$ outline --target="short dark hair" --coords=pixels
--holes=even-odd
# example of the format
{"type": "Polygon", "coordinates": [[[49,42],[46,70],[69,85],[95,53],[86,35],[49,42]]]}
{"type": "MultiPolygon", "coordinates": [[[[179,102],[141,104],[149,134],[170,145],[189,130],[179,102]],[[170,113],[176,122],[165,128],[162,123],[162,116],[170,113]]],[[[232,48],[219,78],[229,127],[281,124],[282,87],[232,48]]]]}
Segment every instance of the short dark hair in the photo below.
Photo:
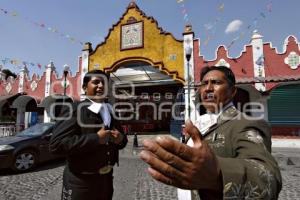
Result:
{"type": "Polygon", "coordinates": [[[215,70],[222,72],[224,74],[227,81],[230,87],[234,86],[236,83],[235,76],[231,69],[225,66],[207,66],[203,68],[202,69],[200,75],[200,81],[202,81],[205,75],[209,72],[215,70]]]}
{"type": "Polygon", "coordinates": [[[84,77],[83,79],[83,83],[82,85],[83,89],[85,86],[86,88],[89,81],[90,81],[93,76],[102,75],[107,78],[107,82],[108,81],[110,77],[109,74],[108,74],[101,70],[92,70],[88,72],[87,72],[84,77]]]}

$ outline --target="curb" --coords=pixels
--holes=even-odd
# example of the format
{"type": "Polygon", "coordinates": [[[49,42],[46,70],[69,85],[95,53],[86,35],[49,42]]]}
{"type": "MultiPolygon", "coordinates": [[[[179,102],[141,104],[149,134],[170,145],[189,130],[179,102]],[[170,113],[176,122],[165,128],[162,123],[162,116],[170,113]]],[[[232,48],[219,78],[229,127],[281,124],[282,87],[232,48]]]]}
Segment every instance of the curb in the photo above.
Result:
{"type": "Polygon", "coordinates": [[[288,139],[276,138],[272,138],[272,149],[273,147],[278,148],[300,148],[300,139],[288,139]]]}

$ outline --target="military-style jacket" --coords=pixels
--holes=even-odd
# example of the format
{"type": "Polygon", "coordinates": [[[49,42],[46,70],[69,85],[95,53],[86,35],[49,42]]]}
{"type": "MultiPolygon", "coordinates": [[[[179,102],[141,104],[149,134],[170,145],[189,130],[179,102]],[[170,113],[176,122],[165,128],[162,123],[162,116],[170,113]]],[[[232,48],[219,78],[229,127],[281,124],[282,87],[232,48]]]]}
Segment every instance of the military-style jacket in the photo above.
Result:
{"type": "MultiPolygon", "coordinates": [[[[103,122],[100,114],[96,114],[89,110],[88,107],[92,103],[88,100],[84,101],[73,105],[71,112],[66,112],[63,116],[69,118],[69,119],[58,121],[54,129],[50,142],[50,152],[57,154],[65,154],[67,157],[67,163],[71,171],[75,173],[90,172],[90,173],[97,172],[100,168],[106,165],[113,165],[118,162],[119,150],[125,147],[127,143],[127,138],[125,134],[121,144],[117,145],[113,143],[103,144],[99,144],[99,137],[97,133],[100,129],[103,122]]],[[[105,127],[108,129],[117,128],[121,133],[122,131],[112,116],[110,127],[105,127]]]]}
{"type": "Polygon", "coordinates": [[[222,113],[218,118],[217,124],[213,126],[205,133],[204,138],[216,154],[222,172],[223,188],[223,194],[218,194],[214,191],[200,190],[198,192],[202,200],[203,199],[277,199],[282,185],[281,175],[277,163],[271,154],[271,138],[269,125],[263,120],[256,120],[240,112],[233,106],[232,106],[222,112],[222,113]]]}

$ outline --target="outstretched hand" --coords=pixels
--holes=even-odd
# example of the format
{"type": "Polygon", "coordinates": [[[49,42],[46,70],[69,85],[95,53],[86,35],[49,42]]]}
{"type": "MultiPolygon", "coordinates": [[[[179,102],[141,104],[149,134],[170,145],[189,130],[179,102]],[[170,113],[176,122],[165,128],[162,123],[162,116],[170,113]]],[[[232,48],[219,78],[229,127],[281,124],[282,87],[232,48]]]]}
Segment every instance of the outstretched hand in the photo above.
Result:
{"type": "Polygon", "coordinates": [[[155,179],[163,183],[185,189],[209,189],[221,191],[222,189],[222,183],[221,172],[215,155],[212,150],[205,141],[203,141],[199,131],[189,119],[185,124],[186,129],[186,133],[190,135],[194,143],[194,147],[190,147],[185,144],[183,144],[178,141],[166,136],[162,137],[160,136],[153,140],[144,140],[143,144],[145,149],[140,154],[141,159],[150,165],[148,169],[149,174],[155,179]]]}

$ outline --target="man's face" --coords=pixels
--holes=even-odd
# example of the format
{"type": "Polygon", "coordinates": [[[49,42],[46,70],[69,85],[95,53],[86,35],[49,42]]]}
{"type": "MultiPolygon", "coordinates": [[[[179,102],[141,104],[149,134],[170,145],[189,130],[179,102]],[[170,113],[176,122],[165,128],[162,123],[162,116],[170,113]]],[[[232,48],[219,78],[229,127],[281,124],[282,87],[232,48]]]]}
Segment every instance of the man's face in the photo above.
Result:
{"type": "Polygon", "coordinates": [[[107,94],[106,95],[107,90],[104,84],[108,82],[104,80],[105,77],[98,75],[100,76],[92,76],[90,81],[88,83],[86,87],[87,88],[84,88],[85,91],[87,96],[91,99],[96,102],[102,102],[104,101],[107,94]]]}
{"type": "Polygon", "coordinates": [[[223,72],[217,70],[213,70],[209,72],[203,77],[203,79],[199,88],[202,106],[203,105],[208,111],[213,112],[217,112],[233,98],[236,92],[236,88],[234,86],[232,87],[231,88],[223,72]]]}

